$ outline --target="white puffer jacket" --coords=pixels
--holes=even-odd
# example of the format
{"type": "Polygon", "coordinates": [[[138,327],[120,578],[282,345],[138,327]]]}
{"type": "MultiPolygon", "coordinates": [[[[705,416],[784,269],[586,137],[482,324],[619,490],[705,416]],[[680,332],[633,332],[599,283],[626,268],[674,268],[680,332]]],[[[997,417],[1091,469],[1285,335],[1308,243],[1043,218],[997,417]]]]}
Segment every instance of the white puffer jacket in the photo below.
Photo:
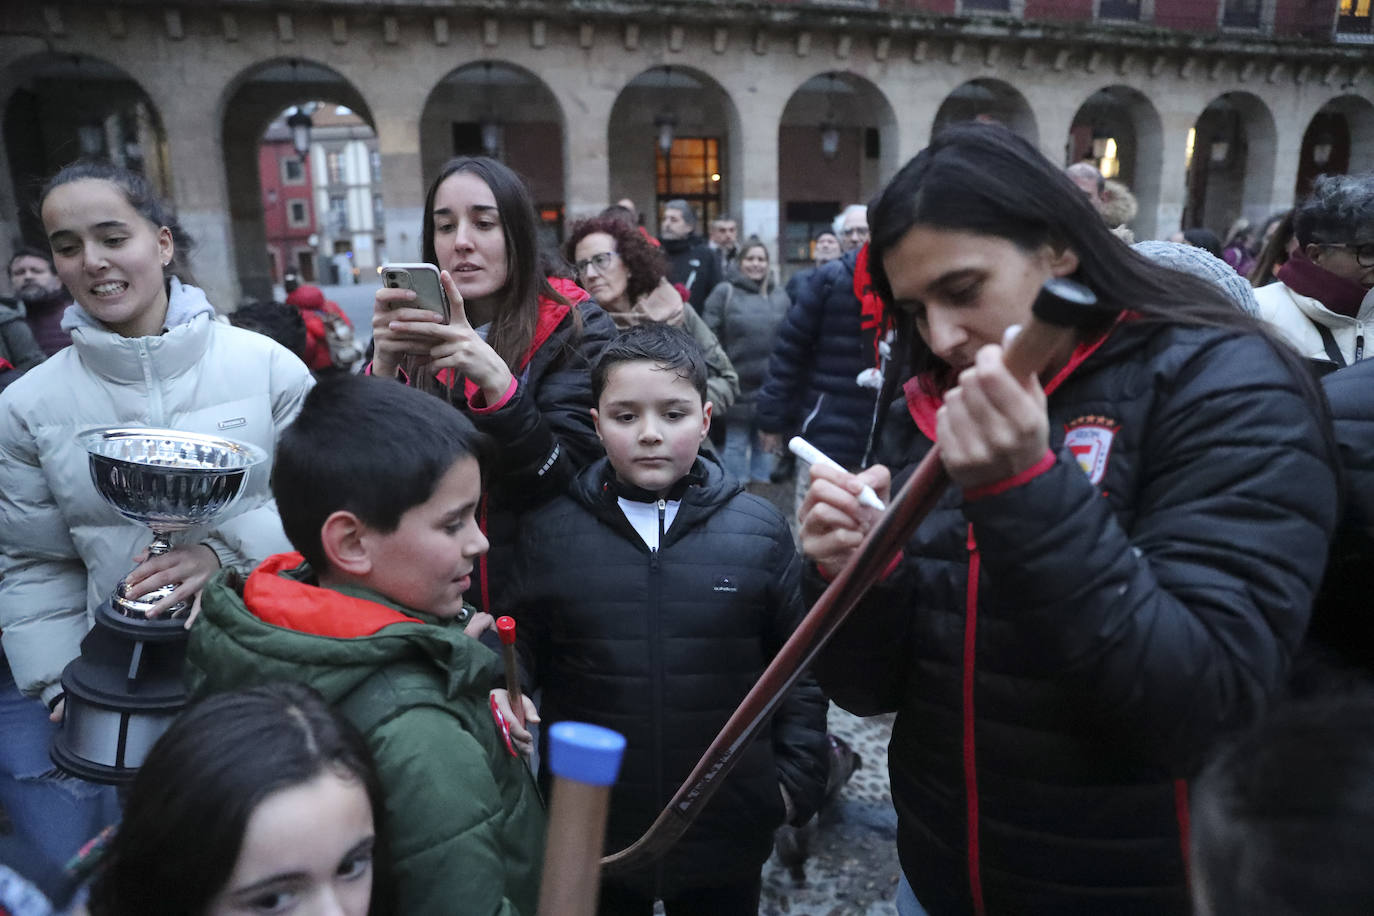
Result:
{"type": "MultiPolygon", "coordinates": [[[[165,427],[246,441],[272,452],[279,432],[295,417],[313,381],[302,361],[267,337],[218,322],[202,290],[172,279],[164,334],[154,337],[124,338],[108,330],[77,305],[69,306],[62,325],[71,331],[74,343],[25,375],[0,394],[0,625],[5,653],[20,690],[48,702],[60,693],[61,670],[77,655],[95,609],[133,567],[132,558],[152,541],[149,529],[125,520],[96,493],[77,433],[88,428],[123,425],[165,427]]],[[[210,545],[223,565],[247,569],[269,555],[289,549],[269,488],[270,462],[251,471],[242,497],[214,529],[196,528],[173,537],[174,543],[210,545]]]]}
{"type": "Polygon", "coordinates": [[[1306,358],[1323,361],[1330,360],[1318,326],[1324,326],[1329,330],[1347,365],[1356,361],[1357,342],[1362,338],[1361,358],[1374,357],[1374,289],[1364,296],[1356,317],[1352,318],[1329,310],[1317,299],[1299,294],[1279,280],[1254,290],[1259,317],[1278,330],[1284,338],[1306,358]]]}

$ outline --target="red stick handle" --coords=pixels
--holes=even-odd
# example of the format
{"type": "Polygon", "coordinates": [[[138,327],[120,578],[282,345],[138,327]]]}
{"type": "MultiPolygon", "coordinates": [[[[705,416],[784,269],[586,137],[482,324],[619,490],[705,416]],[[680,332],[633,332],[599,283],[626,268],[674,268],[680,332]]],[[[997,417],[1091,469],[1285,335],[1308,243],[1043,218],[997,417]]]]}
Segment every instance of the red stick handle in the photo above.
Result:
{"type": "Polygon", "coordinates": [[[505,671],[506,687],[512,710],[517,720],[522,727],[526,725],[522,694],[519,683],[517,658],[515,650],[516,634],[516,622],[511,616],[502,616],[496,620],[496,628],[501,642],[505,671]]]}

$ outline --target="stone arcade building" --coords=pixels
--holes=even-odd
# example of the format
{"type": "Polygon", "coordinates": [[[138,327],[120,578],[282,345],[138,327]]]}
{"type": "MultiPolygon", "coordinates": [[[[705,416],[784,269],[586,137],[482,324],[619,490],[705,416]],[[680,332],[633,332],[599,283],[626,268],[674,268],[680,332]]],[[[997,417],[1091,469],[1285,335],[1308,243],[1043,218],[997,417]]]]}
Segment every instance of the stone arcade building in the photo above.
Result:
{"type": "Polygon", "coordinates": [[[652,219],[663,199],[687,196],[708,213],[730,212],[793,261],[804,258],[806,235],[845,202],[865,199],[946,122],[975,117],[999,119],[1033,141],[1056,163],[1092,158],[1133,187],[1142,205],[1133,227],[1140,238],[1164,235],[1186,222],[1222,230],[1237,215],[1259,218],[1286,206],[1317,172],[1374,169],[1374,49],[1369,0],[522,0],[105,0],[14,0],[0,8],[0,103],[5,141],[0,156],[0,255],[43,236],[31,209],[41,177],[81,154],[107,155],[143,168],[159,182],[197,243],[195,274],[221,307],[268,290],[270,275],[256,152],[268,124],[289,105],[319,101],[348,106],[376,131],[387,253],[396,260],[417,258],[426,176],[454,152],[494,151],[528,177],[549,231],[627,195],[652,219]]]}

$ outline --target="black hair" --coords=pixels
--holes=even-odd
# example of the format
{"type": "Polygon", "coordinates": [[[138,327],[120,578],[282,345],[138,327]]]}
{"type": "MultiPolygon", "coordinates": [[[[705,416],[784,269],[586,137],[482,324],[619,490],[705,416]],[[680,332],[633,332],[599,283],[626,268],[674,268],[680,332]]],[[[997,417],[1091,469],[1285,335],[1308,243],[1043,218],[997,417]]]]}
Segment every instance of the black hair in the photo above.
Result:
{"type": "Polygon", "coordinates": [[[481,469],[487,467],[491,445],[466,416],[440,399],[397,382],[366,376],[343,375],[322,380],[309,393],[296,420],[282,433],[276,447],[271,485],[286,536],[318,573],[329,569],[320,538],[324,521],[336,511],[349,511],[375,531],[394,532],[405,512],[429,499],[442,477],[462,458],[474,458],[481,469]]]}
{"type": "MultiPolygon", "coordinates": [[[[890,310],[894,299],[882,260],[913,226],[922,225],[1004,239],[1032,254],[1046,245],[1075,252],[1080,263],[1075,278],[1092,289],[1104,311],[1100,322],[1083,330],[1088,335],[1101,333],[1120,312],[1131,311],[1138,320],[1219,328],[1259,334],[1269,341],[1279,359],[1286,364],[1316,412],[1326,414],[1325,399],[1304,360],[1258,320],[1240,312],[1214,283],[1156,265],[1114,236],[1085,194],[1028,142],[998,123],[967,122],[946,127],[929,146],[904,166],[869,206],[871,236],[869,265],[874,289],[890,310]]],[[[904,320],[896,321],[911,373],[921,377],[923,385],[937,389],[952,383],[948,366],[938,359],[904,320]]]]}
{"type": "MultiPolygon", "coordinates": [[[[518,174],[499,161],[486,157],[457,157],[446,162],[430,185],[425,198],[422,233],[422,257],[428,263],[440,266],[435,247],[434,209],[437,190],[442,183],[454,174],[465,173],[474,175],[485,183],[493,194],[504,235],[508,277],[496,294],[497,301],[487,341],[513,372],[517,371],[533,340],[539,312],[539,300],[541,296],[565,305],[570,303],[552,287],[540,270],[540,250],[537,219],[528,187],[518,174]]],[[[574,309],[574,321],[580,320],[574,309]]]]}
{"type": "Polygon", "coordinates": [[[123,817],[95,879],[90,902],[92,916],[199,916],[226,886],[241,851],[243,837],[253,812],[269,795],[309,782],[327,771],[362,783],[371,804],[376,837],[371,915],[393,912],[385,842],[383,795],[372,758],[358,731],[328,706],[316,691],[300,684],[280,683],[211,696],[186,710],[156,742],[132,783],[123,817]]]}
{"type": "Polygon", "coordinates": [[[82,159],[63,167],[44,185],[37,202],[37,215],[41,221],[42,204],[56,188],[81,180],[101,180],[111,183],[119,189],[131,207],[142,216],[157,230],[166,227],[171,231],[173,239],[173,257],[163,268],[164,277],[175,275],[184,283],[194,283],[188,260],[195,243],[160,197],[150,181],[145,175],[104,160],[82,159]]]}
{"type": "Polygon", "coordinates": [[[1194,885],[1208,912],[1224,916],[1232,914],[1327,916],[1374,911],[1374,872],[1367,864],[1374,852],[1374,697],[1361,693],[1282,706],[1256,728],[1222,747],[1192,787],[1190,821],[1194,885]]]}
{"type": "Polygon", "coordinates": [[[228,319],[232,325],[262,334],[274,340],[303,360],[305,356],[308,337],[305,321],[299,309],[283,303],[248,300],[239,305],[235,311],[229,314],[228,319]]]}
{"type": "Polygon", "coordinates": [[[48,266],[50,271],[55,272],[55,267],[51,252],[34,246],[24,245],[14,251],[7,265],[7,274],[12,272],[15,261],[24,257],[31,257],[43,260],[48,266]]]}
{"type": "Polygon", "coordinates": [[[1289,245],[1293,240],[1293,211],[1289,210],[1270,219],[1274,224],[1274,229],[1262,244],[1253,267],[1248,278],[1252,285],[1257,288],[1273,283],[1277,279],[1274,275],[1275,269],[1286,263],[1289,257],[1289,245]]]}
{"type": "Polygon", "coordinates": [[[691,334],[681,328],[660,324],[645,324],[630,328],[615,339],[603,350],[592,369],[591,378],[594,403],[599,403],[611,370],[624,363],[646,361],[666,370],[673,370],[683,379],[689,381],[705,403],[707,399],[707,367],[701,348],[691,334]]]}
{"type": "Polygon", "coordinates": [[[1198,227],[1183,230],[1182,234],[1187,244],[1206,251],[1213,256],[1218,258],[1222,258],[1222,245],[1218,236],[1209,229],[1198,227]]]}

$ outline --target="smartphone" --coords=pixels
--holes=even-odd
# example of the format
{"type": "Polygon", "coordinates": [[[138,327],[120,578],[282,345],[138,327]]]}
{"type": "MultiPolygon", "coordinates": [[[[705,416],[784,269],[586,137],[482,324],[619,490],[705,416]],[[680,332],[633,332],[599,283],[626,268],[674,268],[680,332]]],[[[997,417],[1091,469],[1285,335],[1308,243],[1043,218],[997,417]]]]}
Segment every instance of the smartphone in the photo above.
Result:
{"type": "Polygon", "coordinates": [[[387,288],[408,289],[415,291],[417,295],[416,299],[405,306],[422,308],[440,314],[447,323],[450,318],[450,305],[441,282],[439,268],[427,263],[397,263],[383,265],[381,269],[384,284],[387,288]]]}

